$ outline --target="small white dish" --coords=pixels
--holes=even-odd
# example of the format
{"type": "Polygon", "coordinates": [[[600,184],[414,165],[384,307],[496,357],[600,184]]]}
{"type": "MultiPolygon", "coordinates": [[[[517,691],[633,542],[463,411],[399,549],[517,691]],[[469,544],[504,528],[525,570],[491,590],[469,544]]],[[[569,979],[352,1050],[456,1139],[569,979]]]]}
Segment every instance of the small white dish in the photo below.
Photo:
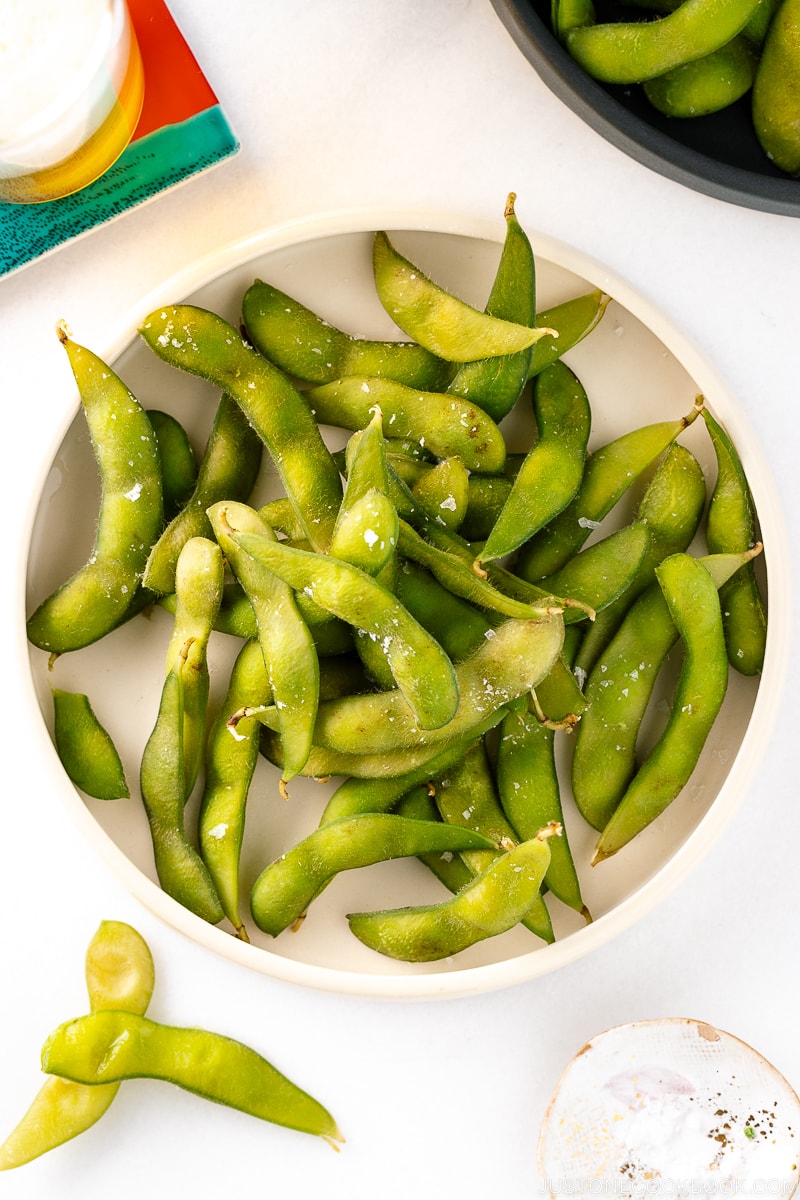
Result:
{"type": "MultiPolygon", "coordinates": [[[[758,510],[769,589],[769,637],[761,684],[733,675],[724,708],[690,784],[664,815],[613,860],[588,869],[594,838],[564,795],[565,817],[593,923],[552,902],[557,941],[547,947],[522,928],[482,943],[452,960],[422,965],[394,963],[366,949],[348,931],[345,912],[443,899],[442,888],[417,861],[398,861],[341,875],[316,902],[299,931],[271,939],[254,931],[248,945],[221,927],[210,927],[164,894],[155,881],[147,822],[137,794],[138,758],[155,719],[171,618],[160,609],[123,627],[96,645],[61,657],[49,672],[46,654],[31,647],[32,702],[51,770],[53,790],[125,884],[146,906],[202,944],[257,971],[306,986],[378,997],[433,998],[500,988],[545,974],[600,947],[660,902],[701,859],[747,791],[776,723],[786,665],[790,606],[786,529],[769,470],[742,409],[718,373],[689,339],[611,270],[568,246],[529,230],[537,259],[538,306],[542,308],[598,287],[614,298],[598,328],[566,357],[586,386],[595,413],[591,445],[598,445],[637,425],[687,414],[699,392],[739,447],[758,510]],[[87,693],[122,754],[132,792],[131,800],[98,802],[79,794],[66,777],[53,749],[51,685],[87,693]]],[[[354,211],[284,225],[228,247],[193,266],[132,306],[129,323],[110,347],[90,347],[111,363],[146,408],[167,408],[180,418],[201,451],[218,397],[213,388],[160,363],[134,332],[144,317],[158,305],[190,299],[238,323],[240,298],[255,277],[264,277],[354,335],[391,338],[399,334],[375,297],[371,271],[371,231],[392,231],[401,250],[440,282],[481,308],[490,290],[505,224],[437,212],[354,211]]],[[[33,484],[27,588],[29,610],[86,559],[93,537],[100,485],[80,413],[43,450],[41,478],[33,484]]],[[[261,867],[313,828],[332,786],[296,780],[289,804],[277,797],[277,771],[262,761],[251,793],[242,865],[245,895],[261,867]]],[[[701,420],[682,437],[714,480],[714,458],[701,420]]],[[[212,645],[211,666],[220,681],[235,651],[234,640],[219,634],[212,645]]],[[[345,443],[343,431],[332,431],[337,445],[345,443]]]]}

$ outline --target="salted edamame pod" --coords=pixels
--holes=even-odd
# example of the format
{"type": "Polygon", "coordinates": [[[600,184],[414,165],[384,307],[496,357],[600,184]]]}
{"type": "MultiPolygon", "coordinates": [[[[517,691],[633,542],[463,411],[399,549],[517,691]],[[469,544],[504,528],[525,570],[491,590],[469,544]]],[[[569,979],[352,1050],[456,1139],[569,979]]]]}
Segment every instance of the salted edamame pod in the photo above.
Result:
{"type": "Polygon", "coordinates": [[[542,830],[536,837],[514,847],[498,858],[456,895],[439,904],[351,914],[347,918],[351,931],[367,946],[386,956],[403,961],[417,962],[436,961],[456,954],[484,939],[501,934],[516,926],[530,909],[540,890],[550,859],[548,839],[561,831],[557,826],[542,830]]]}
{"type": "Polygon", "coordinates": [[[397,250],[383,230],[375,234],[373,245],[374,278],[379,299],[396,324],[412,339],[444,360],[461,363],[515,353],[531,346],[542,337],[551,336],[552,331],[544,327],[532,327],[494,317],[469,305],[436,284],[397,250]]]}
{"type": "Polygon", "coordinates": [[[478,832],[441,822],[421,821],[389,813],[370,813],[337,819],[320,826],[264,869],[254,883],[250,900],[253,919],[260,929],[274,937],[297,922],[302,917],[317,894],[340,872],[403,857],[413,857],[423,853],[490,849],[495,845],[490,838],[478,832]]]}
{"type": "Polygon", "coordinates": [[[184,427],[172,414],[156,409],[148,409],[147,414],[154,431],[161,470],[164,517],[168,521],[180,510],[190,497],[195,486],[197,477],[197,463],[193,447],[184,427]]]}
{"type": "Polygon", "coordinates": [[[759,143],[772,162],[782,170],[793,176],[800,175],[800,116],[797,99],[800,86],[800,2],[796,0],[783,0],[769,25],[754,80],[752,95],[752,116],[759,143]]]}
{"type": "Polygon", "coordinates": [[[79,1017],[58,1027],[47,1040],[42,1051],[42,1068],[47,1073],[92,1086],[134,1078],[146,1078],[168,1082],[205,1098],[275,1124],[322,1137],[332,1143],[344,1140],[332,1116],[318,1101],[297,1086],[255,1050],[224,1035],[200,1029],[163,1025],[138,1014],[110,1010],[79,1017]]]}
{"type": "Polygon", "coordinates": [[[85,793],[97,799],[110,800],[129,797],[129,790],[120,756],[109,734],[99,721],[89,699],[85,694],[54,688],[52,692],[54,711],[54,740],[60,760],[71,781],[85,793]]]}
{"type": "Polygon", "coordinates": [[[161,531],[163,512],[161,473],[155,435],[147,414],[120,378],[96,355],[73,340],[63,324],[57,328],[76,381],[101,479],[102,491],[93,551],[84,565],[36,608],[27,621],[27,636],[34,645],[56,655],[92,644],[119,625],[138,598],[141,580],[149,550],[161,531]]]}
{"type": "MultiPolygon", "coordinates": [[[[63,1144],[89,1129],[105,1114],[117,1094],[119,1083],[108,1083],[90,1086],[50,1075],[45,1081],[23,1118],[0,1146],[0,1171],[16,1168],[63,1144]]],[[[146,1012],[154,987],[154,967],[149,948],[137,931],[122,921],[102,921],[86,950],[85,975],[91,1010],[121,1009],[140,1014],[146,1012]]]]}

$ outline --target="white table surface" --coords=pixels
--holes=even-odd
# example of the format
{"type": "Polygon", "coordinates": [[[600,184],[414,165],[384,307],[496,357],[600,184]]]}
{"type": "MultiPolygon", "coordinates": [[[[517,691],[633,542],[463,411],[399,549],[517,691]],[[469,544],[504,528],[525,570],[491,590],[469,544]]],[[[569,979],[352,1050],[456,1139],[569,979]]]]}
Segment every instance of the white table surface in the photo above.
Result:
{"type": "Polygon", "coordinates": [[[694,339],[734,389],[760,439],[788,515],[800,508],[797,462],[797,286],[800,228],[797,220],[720,203],[655,175],[606,143],[545,89],[485,0],[308,0],[295,4],[273,0],[171,0],[170,5],[243,143],[239,157],[0,283],[4,441],[0,491],[6,546],[2,620],[4,785],[0,865],[3,983],[0,993],[0,1133],[10,1130],[39,1086],[38,1055],[46,1032],[84,1006],[82,969],[86,944],[102,918],[128,920],[148,938],[156,960],[159,990],[151,1013],[162,1020],[219,1029],[261,1048],[334,1110],[349,1140],[338,1156],[321,1141],[265,1125],[158,1084],[130,1084],[94,1131],[1,1180],[7,1197],[107,1197],[256,1194],[355,1198],[450,1194],[464,1199],[544,1194],[534,1163],[538,1126],[561,1069],[586,1040],[611,1024],[659,1016],[699,1017],[750,1041],[800,1086],[800,1040],[797,1035],[797,809],[792,660],[780,728],[775,729],[746,800],[706,858],[669,899],[602,950],[545,978],[492,994],[411,1004],[308,991],[221,961],[151,915],[122,886],[72,823],[43,766],[30,714],[19,590],[32,488],[50,449],[46,430],[57,427],[72,400],[52,325],[63,316],[96,349],[115,342],[131,304],[194,258],[276,222],[354,206],[450,208],[493,219],[507,191],[516,190],[521,221],[610,265],[694,339]]]}

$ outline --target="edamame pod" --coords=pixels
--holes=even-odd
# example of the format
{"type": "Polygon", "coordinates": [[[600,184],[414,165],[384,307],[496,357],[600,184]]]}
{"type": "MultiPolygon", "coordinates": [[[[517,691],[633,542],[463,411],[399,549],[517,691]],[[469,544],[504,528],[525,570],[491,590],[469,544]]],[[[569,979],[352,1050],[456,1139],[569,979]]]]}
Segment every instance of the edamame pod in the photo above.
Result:
{"type": "Polygon", "coordinates": [[[460,457],[453,456],[444,459],[427,470],[412,488],[412,495],[426,507],[437,513],[447,529],[458,530],[468,509],[470,487],[470,474],[460,457]]]}
{"type": "MultiPolygon", "coordinates": [[[[52,1076],[47,1078],[20,1122],[0,1146],[0,1171],[21,1166],[90,1129],[105,1113],[117,1094],[119,1083],[109,1083],[89,1086],[52,1076]]],[[[154,967],[149,948],[139,934],[127,924],[115,921],[103,921],[89,944],[84,965],[91,1010],[122,1009],[141,1014],[147,1010],[154,986],[154,967]]]]}
{"type": "Polygon", "coordinates": [[[461,363],[515,353],[525,349],[553,331],[543,327],[531,327],[500,319],[479,311],[437,285],[418,268],[398,252],[384,231],[375,233],[373,248],[373,266],[377,293],[385,309],[403,332],[431,352],[448,361],[461,363]]]}
{"type": "Polygon", "coordinates": [[[143,322],[139,333],[155,354],[167,363],[207,380],[233,396],[269,451],[288,496],[292,499],[308,539],[316,549],[327,550],[342,496],[340,476],[307,403],[285,376],[252,348],[230,324],[217,315],[192,305],[178,305],[155,310],[143,322]]]}
{"type": "Polygon", "coordinates": [[[136,1014],[110,1010],[81,1017],[63,1024],[50,1035],[42,1049],[42,1068],[48,1073],[92,1085],[134,1078],[148,1078],[168,1082],[213,1101],[269,1122],[319,1136],[333,1143],[343,1140],[332,1115],[316,1100],[293,1083],[253,1049],[222,1035],[204,1030],[163,1025],[136,1014]]]}
{"type": "Polygon", "coordinates": [[[181,548],[191,536],[212,537],[212,532],[207,513],[208,507],[220,499],[246,501],[254,485],[261,463],[263,444],[248,422],[241,408],[231,396],[223,395],[220,400],[210,436],[200,463],[196,484],[189,498],[158,539],[148,556],[143,581],[146,587],[160,594],[169,594],[175,589],[175,568],[181,548]]]}
{"type": "Polygon", "coordinates": [[[368,813],[326,822],[266,867],[255,881],[250,898],[253,919],[260,929],[274,937],[300,920],[313,900],[337,873],[402,857],[412,857],[424,853],[491,849],[494,844],[490,838],[478,832],[441,822],[419,821],[394,814],[368,813]]]}
{"type": "Polygon", "coordinates": [[[600,835],[592,861],[593,865],[611,856],[660,815],[678,794],[691,776],[714,721],[723,703],[728,681],[728,665],[717,586],[704,564],[686,554],[669,556],[655,571],[670,614],[684,645],[684,660],[673,699],[667,724],[655,745],[634,776],[600,835]]]}
{"type": "Polygon", "coordinates": [[[533,378],[584,339],[598,326],[612,298],[600,290],[595,290],[541,311],[537,317],[537,325],[552,328],[558,336],[541,339],[533,346],[529,369],[529,379],[533,378]]]}
{"type": "Polygon", "coordinates": [[[108,800],[126,798],[130,795],[119,753],[106,729],[99,722],[88,697],[82,693],[75,693],[59,689],[52,689],[54,709],[54,741],[61,762],[71,781],[85,793],[97,799],[108,800]]]}
{"type": "Polygon", "coordinates": [[[509,496],[479,556],[479,561],[483,563],[507,556],[529,539],[566,507],[577,491],[582,479],[587,445],[591,427],[591,411],[585,390],[575,374],[564,362],[557,362],[537,375],[534,385],[534,407],[539,434],[514,479],[509,496]]]}
{"type": "Polygon", "coordinates": [[[777,167],[793,176],[800,175],[800,113],[798,103],[798,92],[800,88],[800,0],[783,0],[769,25],[755,77],[752,94],[752,114],[758,140],[768,157],[777,167]]]}
{"type": "Polygon", "coordinates": [[[558,831],[553,828],[540,831],[536,837],[514,847],[491,864],[467,886],[454,896],[440,904],[349,914],[347,919],[352,931],[364,944],[382,954],[403,961],[420,962],[440,960],[460,952],[482,940],[505,932],[517,925],[529,910],[541,887],[550,859],[548,839],[558,831]]]}
{"type": "Polygon", "coordinates": [[[734,103],[749,91],[755,78],[758,56],[754,47],[743,33],[703,58],[686,63],[644,83],[643,89],[650,103],[666,116],[684,119],[707,115],[721,110],[734,103]]]}
{"type": "Polygon", "coordinates": [[[72,340],[64,324],[57,329],[75,377],[101,480],[102,492],[93,552],[85,564],[36,608],[27,623],[27,636],[34,645],[57,655],[94,643],[120,624],[136,601],[147,556],[161,529],[163,516],[161,472],[155,435],[147,414],[120,378],[96,355],[72,340]]]}
{"type": "Polygon", "coordinates": [[[164,518],[169,521],[187,502],[196,484],[197,464],[193,448],[184,428],[173,415],[160,410],[147,409],[147,414],[154,431],[161,470],[164,518]]]}

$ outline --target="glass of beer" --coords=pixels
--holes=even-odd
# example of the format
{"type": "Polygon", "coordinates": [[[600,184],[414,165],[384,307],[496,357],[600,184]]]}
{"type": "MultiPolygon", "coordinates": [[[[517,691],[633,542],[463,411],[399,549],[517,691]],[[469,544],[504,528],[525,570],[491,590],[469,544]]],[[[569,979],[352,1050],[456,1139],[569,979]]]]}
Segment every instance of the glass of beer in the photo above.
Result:
{"type": "Polygon", "coordinates": [[[144,92],[144,76],[139,48],[125,0],[2,0],[0,7],[0,202],[37,203],[55,200],[82,189],[106,172],[130,142],[141,112],[144,92]]]}

